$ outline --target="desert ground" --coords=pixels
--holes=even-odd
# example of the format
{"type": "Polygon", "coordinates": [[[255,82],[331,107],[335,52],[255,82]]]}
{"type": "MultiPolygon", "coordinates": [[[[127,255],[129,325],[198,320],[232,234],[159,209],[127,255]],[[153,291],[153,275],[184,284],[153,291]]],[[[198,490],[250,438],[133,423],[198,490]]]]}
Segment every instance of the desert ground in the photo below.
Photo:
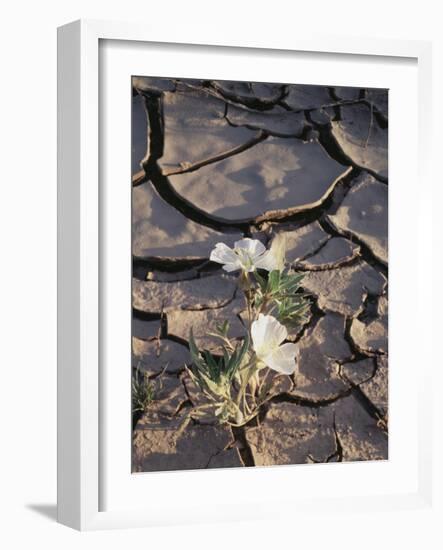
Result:
{"type": "Polygon", "coordinates": [[[133,447],[133,472],[388,459],[388,91],[328,86],[296,85],[133,77],[132,114],[133,280],[133,315],[132,368],[146,373],[154,389],[154,399],[147,409],[134,414],[133,447]],[[279,231],[286,234],[288,263],[304,275],[302,285],[311,302],[309,318],[287,338],[299,346],[298,367],[293,376],[278,376],[274,395],[255,420],[240,428],[219,425],[209,420],[191,422],[183,431],[177,430],[185,414],[202,397],[184,369],[191,363],[188,342],[191,326],[198,345],[216,353],[219,343],[207,333],[218,320],[230,319],[232,336],[240,338],[244,332],[245,303],[239,297],[234,276],[207,259],[218,241],[230,245],[247,235],[268,244],[279,231]]]}

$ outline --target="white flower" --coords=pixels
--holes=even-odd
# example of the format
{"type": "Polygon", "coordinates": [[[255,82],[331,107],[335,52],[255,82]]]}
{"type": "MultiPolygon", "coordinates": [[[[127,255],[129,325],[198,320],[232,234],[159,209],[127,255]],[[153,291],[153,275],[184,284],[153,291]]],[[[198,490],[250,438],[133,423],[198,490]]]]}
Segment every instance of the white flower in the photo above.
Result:
{"type": "Polygon", "coordinates": [[[278,233],[274,238],[272,242],[269,250],[260,258],[256,264],[256,267],[262,269],[269,271],[277,270],[282,271],[285,265],[286,239],[283,233],[278,233]]]}
{"type": "Polygon", "coordinates": [[[295,344],[290,343],[280,344],[287,338],[287,329],[276,319],[273,316],[260,314],[258,319],[252,323],[251,332],[254,350],[258,358],[270,368],[280,373],[291,375],[296,369],[296,364],[295,359],[298,349],[295,344]]]}
{"type": "Polygon", "coordinates": [[[267,252],[266,248],[259,240],[248,238],[244,238],[234,243],[233,249],[222,243],[217,243],[210,256],[210,260],[218,263],[223,264],[223,269],[228,272],[236,271],[241,269],[246,272],[253,272],[259,265],[260,259],[262,259],[267,252]]]}

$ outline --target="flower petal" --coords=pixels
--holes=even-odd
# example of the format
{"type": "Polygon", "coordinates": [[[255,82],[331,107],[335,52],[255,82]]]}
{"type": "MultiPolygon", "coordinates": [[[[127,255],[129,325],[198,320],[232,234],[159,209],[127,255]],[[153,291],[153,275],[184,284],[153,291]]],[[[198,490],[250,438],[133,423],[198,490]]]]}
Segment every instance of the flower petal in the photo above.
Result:
{"type": "Polygon", "coordinates": [[[288,333],[286,327],[277,320],[277,319],[270,315],[265,316],[266,320],[266,327],[265,338],[269,346],[272,348],[276,347],[283,342],[286,338],[288,333]]]}
{"type": "Polygon", "coordinates": [[[295,371],[297,366],[295,359],[298,351],[298,347],[296,344],[286,343],[275,349],[267,356],[263,360],[268,367],[277,372],[289,375],[295,371]]]}
{"type": "Polygon", "coordinates": [[[266,251],[266,247],[258,239],[244,238],[234,243],[234,248],[239,249],[247,253],[249,257],[253,260],[259,257],[266,251]]]}
{"type": "Polygon", "coordinates": [[[225,243],[217,243],[215,247],[212,251],[210,255],[210,260],[221,264],[234,265],[238,266],[234,269],[239,269],[238,257],[232,249],[228,247],[225,243]]]}
{"type": "Polygon", "coordinates": [[[271,272],[271,271],[279,269],[279,265],[275,257],[270,250],[268,251],[255,261],[255,267],[259,269],[263,269],[271,272]]]}
{"type": "Polygon", "coordinates": [[[263,354],[266,355],[269,351],[265,344],[265,336],[267,324],[266,316],[260,313],[258,320],[254,321],[251,326],[251,334],[253,343],[253,347],[255,351],[258,356],[263,354]]]}
{"type": "Polygon", "coordinates": [[[287,328],[272,316],[260,314],[258,319],[252,323],[251,332],[254,349],[258,357],[262,359],[272,351],[278,347],[280,343],[284,341],[287,336],[287,328]]]}
{"type": "Polygon", "coordinates": [[[225,271],[229,273],[232,272],[240,270],[242,267],[240,262],[236,262],[238,263],[231,263],[223,265],[222,268],[225,271]]]}
{"type": "Polygon", "coordinates": [[[284,269],[285,263],[286,239],[284,233],[279,233],[273,238],[270,249],[258,259],[255,263],[256,267],[262,269],[269,271],[277,270],[281,271],[284,269]]]}

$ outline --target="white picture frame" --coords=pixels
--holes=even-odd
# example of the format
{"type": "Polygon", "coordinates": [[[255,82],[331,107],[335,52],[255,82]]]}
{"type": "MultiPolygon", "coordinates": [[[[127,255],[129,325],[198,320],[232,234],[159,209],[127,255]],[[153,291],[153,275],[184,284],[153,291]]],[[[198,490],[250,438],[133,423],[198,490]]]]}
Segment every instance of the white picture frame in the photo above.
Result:
{"type": "MultiPolygon", "coordinates": [[[[104,510],[101,484],[115,478],[109,466],[103,467],[103,453],[109,448],[104,440],[107,409],[104,405],[113,391],[110,385],[104,394],[100,346],[103,300],[107,300],[108,284],[102,285],[103,233],[108,227],[100,221],[104,208],[118,209],[118,196],[104,203],[100,190],[100,157],[101,153],[99,83],[101,66],[100,44],[104,41],[117,41],[128,45],[155,44],[157,48],[193,44],[210,59],[214,47],[227,49],[233,61],[246,51],[269,52],[283,57],[292,51],[306,54],[390,59],[393,66],[405,59],[412,59],[417,69],[418,95],[415,99],[418,116],[418,145],[412,144],[411,154],[420,159],[418,176],[422,195],[432,193],[428,176],[431,109],[431,45],[425,42],[318,36],[298,32],[295,37],[267,37],[253,41],[240,37],[194,35],[190,37],[185,29],[168,32],[164,29],[117,22],[78,21],[60,28],[58,35],[58,187],[58,281],[58,522],[80,530],[147,526],[212,520],[214,511],[206,501],[183,510],[175,507],[166,515],[159,501],[141,507],[136,501],[131,505],[122,497],[121,503],[104,510]]],[[[312,497],[290,498],[279,496],[279,489],[299,466],[241,472],[235,471],[204,472],[206,486],[209,474],[212,482],[226,485],[230,476],[235,476],[235,483],[243,483],[246,474],[248,483],[263,479],[264,486],[274,486],[276,491],[260,494],[250,493],[254,506],[227,509],[220,504],[218,520],[259,519],[267,514],[266,499],[287,504],[298,511],[321,510],[333,505],[340,511],[371,508],[384,509],[431,507],[432,480],[430,463],[431,435],[430,428],[431,404],[423,391],[431,375],[431,352],[429,348],[413,394],[417,401],[414,422],[417,427],[416,444],[417,456],[398,479],[397,489],[389,489],[384,493],[354,490],[360,473],[352,464],[347,465],[349,475],[341,468],[340,478],[349,476],[348,490],[341,494],[336,493],[332,482],[328,498],[314,486],[324,485],[329,475],[329,469],[317,466],[306,473],[313,487],[312,497]]],[[[151,486],[155,492],[163,488],[168,495],[178,484],[196,483],[195,472],[149,474],[151,486]]],[[[433,291],[429,287],[415,296],[414,307],[424,309],[433,291]]],[[[421,214],[416,222],[419,232],[430,231],[431,220],[421,214]]],[[[433,251],[423,247],[420,251],[420,262],[426,263],[433,251]]],[[[424,278],[419,268],[412,276],[415,290],[424,278]]]]}

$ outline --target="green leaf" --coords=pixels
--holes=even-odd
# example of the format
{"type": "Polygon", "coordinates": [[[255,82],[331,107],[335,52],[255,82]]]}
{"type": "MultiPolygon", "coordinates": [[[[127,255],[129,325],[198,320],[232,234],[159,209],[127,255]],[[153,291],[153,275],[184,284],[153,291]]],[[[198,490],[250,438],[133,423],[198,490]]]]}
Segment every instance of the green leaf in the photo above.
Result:
{"type": "Polygon", "coordinates": [[[235,371],[237,367],[238,350],[237,346],[230,358],[229,362],[227,366],[227,372],[228,376],[232,376],[235,371]]]}
{"type": "Polygon", "coordinates": [[[203,353],[206,363],[208,367],[209,373],[211,380],[218,382],[220,378],[220,370],[219,366],[209,351],[205,350],[204,349],[203,353]]]}
{"type": "Polygon", "coordinates": [[[304,277],[304,274],[285,274],[280,283],[280,291],[284,292],[288,294],[293,294],[299,289],[300,283],[304,277]]]}
{"type": "Polygon", "coordinates": [[[257,309],[258,308],[262,305],[263,301],[263,296],[257,293],[254,299],[254,305],[257,309]]]}
{"type": "Polygon", "coordinates": [[[212,394],[217,395],[219,394],[219,387],[216,381],[214,381],[209,377],[203,373],[199,373],[206,387],[212,394]]]}
{"type": "Polygon", "coordinates": [[[238,361],[238,366],[240,366],[248,350],[250,342],[248,333],[247,335],[246,333],[243,344],[240,350],[238,361]]]}
{"type": "Polygon", "coordinates": [[[248,350],[249,346],[249,335],[246,335],[243,342],[241,346],[237,346],[229,361],[227,372],[229,379],[233,377],[239,368],[248,350]]]}
{"type": "Polygon", "coordinates": [[[268,282],[268,289],[270,293],[273,293],[277,291],[280,283],[280,271],[276,270],[275,270],[271,272],[270,271],[268,282]]]}
{"type": "Polygon", "coordinates": [[[224,365],[224,369],[226,372],[229,364],[230,358],[230,357],[228,352],[224,346],[223,347],[223,357],[224,365]]]}
{"type": "Polygon", "coordinates": [[[196,345],[194,337],[192,328],[191,328],[189,340],[189,345],[192,361],[197,365],[201,362],[200,355],[199,351],[196,345]]]}
{"type": "Polygon", "coordinates": [[[254,271],[254,276],[260,287],[263,292],[266,290],[267,286],[267,280],[263,277],[256,271],[254,271]]]}
{"type": "Polygon", "coordinates": [[[228,320],[225,320],[223,323],[216,326],[216,329],[222,336],[227,337],[228,331],[229,333],[230,324],[228,320]]]}

